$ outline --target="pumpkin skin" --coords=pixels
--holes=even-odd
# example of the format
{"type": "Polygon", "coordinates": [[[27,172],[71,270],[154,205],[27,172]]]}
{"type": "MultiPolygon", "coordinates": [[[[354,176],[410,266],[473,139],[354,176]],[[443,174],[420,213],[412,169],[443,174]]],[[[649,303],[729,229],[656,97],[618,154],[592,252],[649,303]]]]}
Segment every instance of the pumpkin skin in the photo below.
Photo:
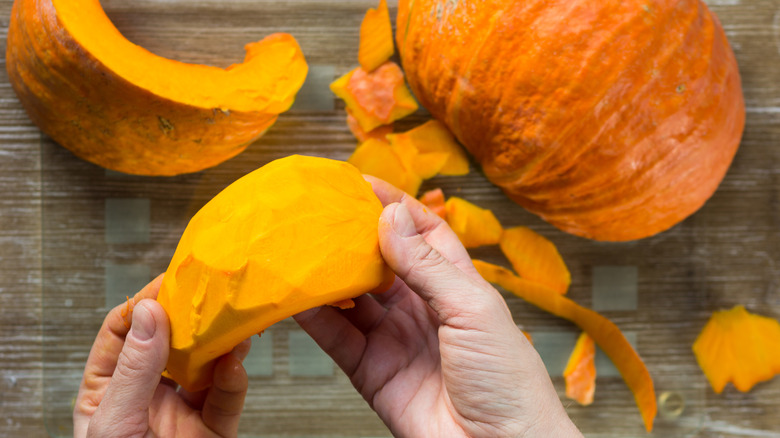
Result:
{"type": "Polygon", "coordinates": [[[247,44],[245,61],[225,69],[197,64],[187,64],[159,57],[126,40],[108,19],[97,0],[15,0],[9,26],[6,59],[10,82],[31,119],[48,135],[79,157],[106,168],[131,174],[154,175],[171,175],[198,171],[218,164],[240,153],[273,124],[279,114],[289,108],[307,73],[307,65],[297,42],[288,34],[273,34],[258,42],[247,44]]]}
{"type": "Polygon", "coordinates": [[[643,238],[668,229],[698,210],[719,186],[737,150],[746,117],[737,63],[718,20],[700,0],[603,0],[529,1],[493,0],[445,2],[430,0],[399,0],[396,40],[407,79],[419,102],[447,126],[482,166],[485,175],[514,201],[566,232],[597,240],[622,241],[643,238]]]}

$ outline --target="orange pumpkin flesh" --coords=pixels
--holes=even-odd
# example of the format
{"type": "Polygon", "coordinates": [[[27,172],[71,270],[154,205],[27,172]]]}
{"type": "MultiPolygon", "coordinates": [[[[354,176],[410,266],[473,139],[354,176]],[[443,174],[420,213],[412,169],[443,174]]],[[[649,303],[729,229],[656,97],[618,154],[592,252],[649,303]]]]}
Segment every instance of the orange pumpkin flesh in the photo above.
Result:
{"type": "Polygon", "coordinates": [[[288,34],[273,34],[258,42],[249,44],[244,62],[225,69],[202,65],[187,64],[159,57],[126,40],[108,19],[97,0],[16,0],[11,13],[6,58],[11,83],[32,120],[48,135],[78,156],[106,168],[131,174],[170,175],[196,171],[213,166],[239,153],[271,126],[279,114],[289,108],[307,73],[307,65],[296,41],[288,34]]]}
{"type": "Polygon", "coordinates": [[[368,132],[380,126],[391,123],[413,113],[418,109],[418,105],[405,83],[403,73],[398,65],[391,61],[387,61],[369,73],[359,66],[331,83],[330,88],[335,95],[344,101],[347,108],[357,121],[362,129],[368,132]]]}
{"type": "Polygon", "coordinates": [[[393,282],[394,275],[384,262],[379,251],[377,228],[382,205],[357,169],[345,162],[320,158],[293,155],[273,162],[239,179],[216,196],[193,217],[184,232],[166,273],[157,299],[167,312],[171,322],[171,348],[166,374],[190,392],[210,386],[214,361],[245,339],[264,330],[278,321],[310,308],[330,304],[345,308],[353,305],[350,299],[368,292],[383,290],[393,282]]]}
{"type": "Polygon", "coordinates": [[[575,0],[563,2],[488,0],[481,2],[440,2],[433,0],[399,0],[395,39],[409,85],[421,104],[446,125],[479,162],[488,178],[503,189],[510,198],[565,231],[594,239],[618,241],[637,239],[666,230],[699,209],[717,188],[735,155],[744,125],[744,104],[736,61],[718,20],[700,0],[660,0],[649,3],[637,0],[575,0]]]}
{"type": "Polygon", "coordinates": [[[769,380],[780,373],[780,322],[774,319],[748,312],[741,304],[729,310],[715,312],[702,330],[693,345],[693,351],[700,366],[715,393],[721,393],[728,382],[732,382],[739,391],[746,392],[751,390],[757,383],[769,380]]]}
{"type": "Polygon", "coordinates": [[[360,27],[360,42],[359,46],[358,59],[361,66],[365,71],[370,72],[374,70],[390,59],[394,53],[392,29],[388,6],[385,0],[380,0],[378,7],[375,9],[371,8],[366,13],[360,27]]]}
{"type": "Polygon", "coordinates": [[[457,235],[462,244],[467,248],[474,248],[485,245],[493,245],[499,243],[503,230],[502,226],[491,210],[482,208],[462,198],[451,196],[445,203],[446,219],[453,232],[457,235]]]}

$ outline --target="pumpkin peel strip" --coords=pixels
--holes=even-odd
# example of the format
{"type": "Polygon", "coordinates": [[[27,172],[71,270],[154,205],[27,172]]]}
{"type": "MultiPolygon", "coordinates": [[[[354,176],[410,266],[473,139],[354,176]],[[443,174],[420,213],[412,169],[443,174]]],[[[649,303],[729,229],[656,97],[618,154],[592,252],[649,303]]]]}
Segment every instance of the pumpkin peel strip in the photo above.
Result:
{"type": "Polygon", "coordinates": [[[651,431],[657,411],[657,404],[653,381],[644,363],[616,325],[595,311],[583,307],[568,298],[560,295],[542,285],[518,277],[506,268],[479,260],[473,260],[475,268],[486,281],[496,284],[541,309],[572,322],[586,332],[613,362],[633,394],[647,431],[651,431]]]}

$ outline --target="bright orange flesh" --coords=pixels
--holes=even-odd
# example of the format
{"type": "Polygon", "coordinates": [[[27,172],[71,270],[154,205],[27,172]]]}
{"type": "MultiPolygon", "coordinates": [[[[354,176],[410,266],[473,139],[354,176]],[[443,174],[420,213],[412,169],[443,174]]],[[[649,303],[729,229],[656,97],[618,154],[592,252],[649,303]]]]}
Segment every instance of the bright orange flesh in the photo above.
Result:
{"type": "Polygon", "coordinates": [[[244,340],[283,319],[310,308],[328,304],[344,307],[351,306],[351,299],[368,292],[381,291],[391,283],[394,276],[382,259],[379,249],[377,228],[382,206],[368,183],[354,167],[342,161],[294,155],[274,161],[236,181],[217,195],[193,217],[183,234],[166,273],[157,299],[167,312],[171,322],[171,348],[166,373],[188,391],[202,390],[210,385],[215,360],[244,340]]]}
{"type": "Polygon", "coordinates": [[[511,263],[516,273],[525,279],[539,283],[546,286],[560,294],[565,294],[571,282],[570,272],[554,244],[543,236],[526,227],[515,227],[503,230],[499,244],[502,251],[511,263]]]}
{"type": "Polygon", "coordinates": [[[354,69],[333,82],[330,87],[333,93],[344,101],[348,109],[356,119],[363,130],[368,132],[382,125],[389,124],[416,111],[419,106],[406,86],[403,73],[398,65],[389,61],[369,73],[360,67],[354,69]]]}
{"type": "Polygon", "coordinates": [[[721,393],[729,381],[740,391],[746,392],[752,389],[755,384],[772,379],[775,375],[780,374],[780,323],[774,319],[750,313],[743,306],[739,305],[730,310],[715,312],[694,343],[693,350],[700,366],[715,392],[721,393]]]}
{"type": "Polygon", "coordinates": [[[370,72],[374,70],[391,58],[394,52],[394,46],[390,16],[386,0],[380,0],[377,9],[369,9],[366,13],[360,28],[360,42],[358,55],[358,59],[361,66],[365,71],[370,72]]]}
{"type": "Polygon", "coordinates": [[[470,202],[458,197],[452,196],[446,201],[445,205],[447,217],[447,221],[450,226],[466,248],[472,248],[485,245],[493,245],[499,243],[500,238],[503,230],[501,225],[494,215],[490,210],[481,208],[470,202]]]}

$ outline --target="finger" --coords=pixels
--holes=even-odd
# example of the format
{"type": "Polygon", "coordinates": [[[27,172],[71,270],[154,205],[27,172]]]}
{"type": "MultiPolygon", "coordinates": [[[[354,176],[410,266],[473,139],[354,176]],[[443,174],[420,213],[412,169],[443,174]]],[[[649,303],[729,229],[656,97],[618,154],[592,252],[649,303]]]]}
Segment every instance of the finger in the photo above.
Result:
{"type": "Polygon", "coordinates": [[[131,328],[126,337],[114,371],[103,398],[89,425],[89,436],[109,436],[110,432],[117,429],[134,433],[144,433],[148,427],[148,409],[168,359],[170,330],[167,316],[160,304],[153,300],[148,299],[140,301],[134,308],[131,328]]]}
{"type": "MultiPolygon", "coordinates": [[[[203,406],[209,391],[208,389],[192,392],[186,390],[180,387],[177,392],[184,402],[190,407],[195,410],[201,410],[203,406]]],[[[248,338],[236,346],[229,354],[234,355],[241,364],[248,355],[251,347],[251,338],[248,338]]]]}
{"type": "Polygon", "coordinates": [[[367,294],[353,299],[355,306],[349,309],[333,309],[342,315],[360,331],[365,334],[371,331],[382,319],[388,310],[374,298],[367,294]]]}
{"type": "Polygon", "coordinates": [[[239,421],[248,387],[248,376],[241,362],[240,357],[235,351],[233,353],[222,356],[217,362],[214,373],[212,386],[209,390],[204,402],[201,416],[206,426],[220,436],[225,437],[237,435],[239,421]]]}
{"type": "Polygon", "coordinates": [[[474,268],[469,255],[447,223],[438,215],[434,213],[415,198],[405,192],[382,180],[368,175],[364,175],[365,179],[372,184],[372,189],[385,207],[393,203],[399,203],[405,205],[414,222],[417,233],[421,234],[429,241],[437,242],[436,249],[445,257],[473,278],[481,278],[474,268]]]}
{"type": "Polygon", "coordinates": [[[102,399],[104,391],[116,367],[117,360],[124,345],[125,338],[129,330],[123,313],[127,313],[128,308],[146,298],[156,299],[163,277],[162,273],[142,289],[127,303],[115,307],[106,316],[89,353],[74,409],[74,422],[75,436],[85,436],[89,419],[94,413],[102,399]]]}
{"type": "Polygon", "coordinates": [[[401,280],[430,305],[437,314],[441,323],[462,328],[475,328],[472,324],[485,324],[492,325],[491,320],[500,315],[511,320],[508,310],[499,293],[491,287],[467,274],[445,257],[421,235],[405,205],[396,203],[385,208],[379,221],[379,237],[380,249],[385,260],[401,280]]]}
{"type": "Polygon", "coordinates": [[[124,303],[113,308],[107,315],[92,347],[85,368],[85,379],[82,381],[82,385],[93,383],[87,377],[111,377],[114,372],[117,360],[125,342],[125,337],[129,330],[122,313],[128,314],[128,308],[134,308],[135,304],[144,299],[156,299],[164,275],[161,274],[137,293],[128,303],[124,303]]]}
{"type": "Polygon", "coordinates": [[[323,306],[299,313],[293,317],[301,327],[334,361],[350,378],[357,368],[365,350],[366,344],[365,335],[346,318],[338,309],[328,306],[323,306]]]}

